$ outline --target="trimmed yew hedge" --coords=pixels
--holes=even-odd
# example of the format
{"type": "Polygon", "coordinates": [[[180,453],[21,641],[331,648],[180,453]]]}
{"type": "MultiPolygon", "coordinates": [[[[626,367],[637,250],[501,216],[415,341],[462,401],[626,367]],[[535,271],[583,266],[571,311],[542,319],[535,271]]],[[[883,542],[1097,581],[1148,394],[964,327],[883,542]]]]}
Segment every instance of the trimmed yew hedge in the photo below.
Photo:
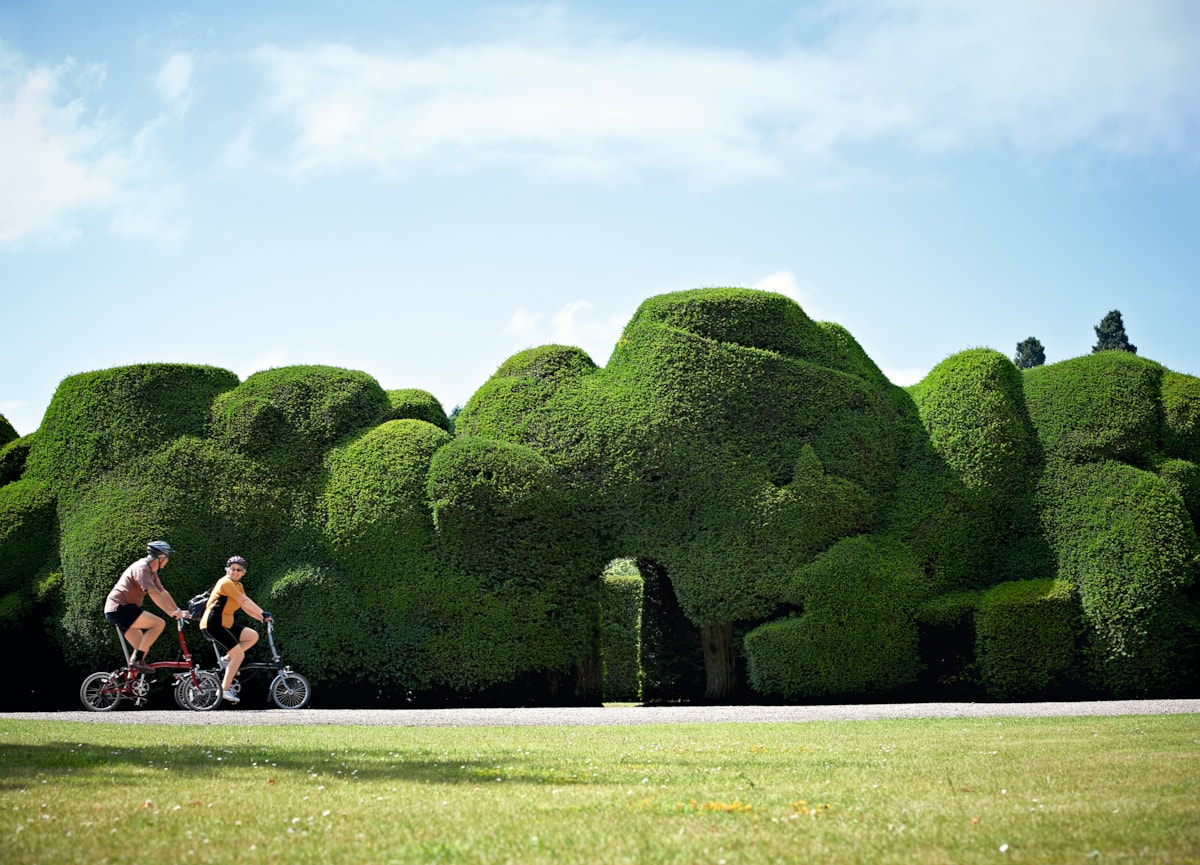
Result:
{"type": "Polygon", "coordinates": [[[156,537],[178,549],[163,579],[178,602],[211,585],[234,552],[248,557],[247,593],[276,613],[288,658],[326,692],[379,701],[597,702],[604,692],[655,700],[693,699],[720,682],[728,699],[745,699],[738,675],[759,695],[788,700],[987,693],[998,699],[1074,693],[1123,696],[1194,693],[1200,648],[1196,579],[1200,506],[1200,381],[1125,352],[1104,352],[1022,372],[994,350],[973,349],[949,357],[911,389],[892,386],[843,327],[812,321],[786,297],[744,289],[706,289],[655,296],[639,306],[603,369],[578,348],[553,344],[514,354],[469,400],[454,424],[426,390],[385,391],[368,374],[318,365],[267,370],[245,380],[213,367],[149,364],[70,376],[57,391],[39,431],[17,440],[0,426],[0,618],[50,633],[79,671],[113,662],[116,646],[100,605],[118,575],[156,537]],[[604,565],[623,556],[636,560],[641,580],[602,579],[604,565]]]}
{"type": "Polygon", "coordinates": [[[600,591],[600,635],[603,670],[603,699],[612,702],[633,702],[642,700],[641,627],[641,619],[643,604],[643,580],[631,560],[625,559],[611,564],[602,575],[600,591]]]}
{"type": "Polygon", "coordinates": [[[976,617],[977,650],[983,681],[990,695],[1001,700],[1020,700],[1070,696],[1070,691],[1080,691],[1087,677],[1080,677],[1082,622],[1078,591],[1073,584],[1061,580],[1044,579],[1001,583],[985,592],[979,601],[976,617]]]}

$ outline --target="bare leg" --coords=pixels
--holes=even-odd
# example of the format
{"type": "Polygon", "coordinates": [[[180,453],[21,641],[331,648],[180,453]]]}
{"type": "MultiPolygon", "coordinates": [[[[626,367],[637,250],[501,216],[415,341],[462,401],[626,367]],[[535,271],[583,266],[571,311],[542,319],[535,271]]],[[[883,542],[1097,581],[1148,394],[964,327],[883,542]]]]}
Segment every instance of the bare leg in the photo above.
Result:
{"type": "Polygon", "coordinates": [[[222,689],[229,690],[236,675],[245,658],[245,654],[258,640],[258,633],[249,627],[243,628],[239,636],[239,642],[226,655],[228,662],[223,676],[222,689]]]}
{"type": "Polygon", "coordinates": [[[133,650],[141,652],[143,662],[150,648],[163,631],[165,626],[164,620],[156,615],[144,610],[125,633],[125,637],[133,650]]]}

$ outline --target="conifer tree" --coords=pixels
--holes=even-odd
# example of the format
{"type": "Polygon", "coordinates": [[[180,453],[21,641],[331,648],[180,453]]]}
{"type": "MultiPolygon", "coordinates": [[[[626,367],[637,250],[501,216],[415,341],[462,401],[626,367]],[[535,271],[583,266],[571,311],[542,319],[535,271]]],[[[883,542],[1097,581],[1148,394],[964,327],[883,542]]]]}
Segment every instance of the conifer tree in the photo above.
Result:
{"type": "Polygon", "coordinates": [[[1137,347],[1129,342],[1125,330],[1120,310],[1111,310],[1094,329],[1097,337],[1097,343],[1091,351],[1094,353],[1106,350],[1117,350],[1126,351],[1133,354],[1137,354],[1137,347]]]}
{"type": "Polygon", "coordinates": [[[1030,336],[1017,344],[1014,362],[1019,369],[1027,369],[1043,365],[1045,361],[1045,353],[1043,344],[1035,337],[1030,336]]]}

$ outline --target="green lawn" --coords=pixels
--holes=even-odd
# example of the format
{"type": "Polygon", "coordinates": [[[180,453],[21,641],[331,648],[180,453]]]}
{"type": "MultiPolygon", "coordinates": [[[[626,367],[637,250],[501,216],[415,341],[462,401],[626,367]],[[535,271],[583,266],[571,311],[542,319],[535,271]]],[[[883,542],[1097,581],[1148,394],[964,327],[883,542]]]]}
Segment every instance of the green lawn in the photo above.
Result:
{"type": "Polygon", "coordinates": [[[515,862],[681,863],[852,862],[1200,862],[1200,715],[1143,717],[1024,719],[950,719],[827,723],[495,728],[136,726],[0,719],[0,863],[134,862],[345,863],[515,862]]]}

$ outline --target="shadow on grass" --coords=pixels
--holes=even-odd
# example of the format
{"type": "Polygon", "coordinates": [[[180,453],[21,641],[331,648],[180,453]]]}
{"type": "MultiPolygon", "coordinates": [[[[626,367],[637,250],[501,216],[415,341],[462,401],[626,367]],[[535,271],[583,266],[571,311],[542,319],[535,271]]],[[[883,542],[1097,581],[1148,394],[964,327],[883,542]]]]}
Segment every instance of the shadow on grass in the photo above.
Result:
{"type": "Polygon", "coordinates": [[[554,785],[620,783],[628,780],[625,771],[599,771],[591,764],[585,774],[578,766],[550,767],[542,760],[523,759],[509,752],[483,759],[466,759],[460,756],[409,756],[382,749],[339,754],[328,749],[253,745],[205,745],[114,746],[64,741],[35,744],[0,744],[0,790],[18,789],[36,781],[60,779],[77,783],[94,773],[109,783],[143,784],[146,779],[145,770],[168,770],[176,777],[212,779],[215,773],[262,769],[283,781],[290,776],[308,778],[315,774],[322,778],[346,782],[396,780],[427,784],[470,785],[502,779],[507,782],[554,785]]]}

